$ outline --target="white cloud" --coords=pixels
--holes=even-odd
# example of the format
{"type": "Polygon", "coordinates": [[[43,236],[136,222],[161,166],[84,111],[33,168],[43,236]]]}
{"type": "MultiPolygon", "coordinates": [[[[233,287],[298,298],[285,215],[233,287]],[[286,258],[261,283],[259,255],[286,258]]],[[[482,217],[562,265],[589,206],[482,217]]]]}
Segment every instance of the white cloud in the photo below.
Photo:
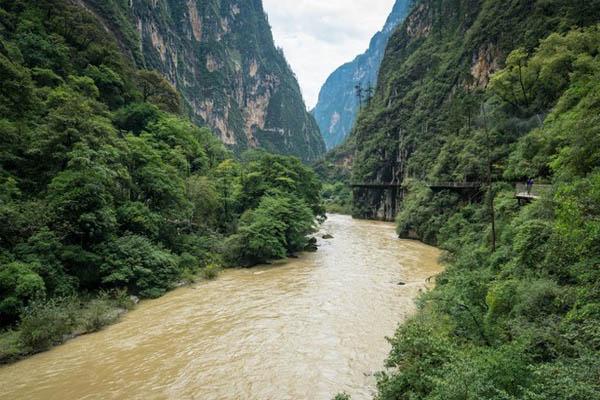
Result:
{"type": "Polygon", "coordinates": [[[287,59],[297,76],[307,104],[311,109],[316,104],[320,88],[331,72],[344,63],[349,61],[366,50],[372,36],[383,27],[384,23],[394,4],[394,0],[263,0],[265,10],[268,14],[276,45],[283,48],[287,59]]]}

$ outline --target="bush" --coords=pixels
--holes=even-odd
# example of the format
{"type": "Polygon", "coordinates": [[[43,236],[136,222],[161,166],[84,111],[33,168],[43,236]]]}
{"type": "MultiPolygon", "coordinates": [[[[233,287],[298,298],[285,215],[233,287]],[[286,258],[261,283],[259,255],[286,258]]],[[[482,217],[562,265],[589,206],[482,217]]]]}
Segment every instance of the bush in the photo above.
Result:
{"type": "Polygon", "coordinates": [[[226,258],[231,264],[252,265],[283,258],[289,253],[304,249],[308,243],[307,235],[313,231],[314,215],[303,200],[297,200],[282,194],[264,196],[256,210],[248,212],[242,216],[238,233],[232,236],[228,241],[226,258]]]}
{"type": "Polygon", "coordinates": [[[101,267],[103,275],[103,284],[119,287],[127,287],[145,297],[155,298],[163,294],[180,275],[177,265],[177,259],[172,253],[154,245],[151,241],[144,237],[133,235],[119,238],[114,242],[106,244],[102,251],[105,260],[101,267]]]}
{"type": "Polygon", "coordinates": [[[351,400],[351,398],[348,394],[344,393],[340,393],[336,395],[333,400],[351,400]]]}
{"type": "Polygon", "coordinates": [[[0,364],[6,362],[14,361],[24,354],[24,350],[23,345],[20,340],[20,335],[18,331],[10,330],[0,334],[0,364]]]}
{"type": "Polygon", "coordinates": [[[64,335],[71,333],[76,326],[77,322],[78,306],[74,298],[65,298],[61,299],[52,299],[46,302],[32,302],[27,308],[23,316],[19,327],[20,331],[20,339],[29,352],[34,352],[46,350],[53,345],[62,341],[64,335]]]}
{"type": "Polygon", "coordinates": [[[45,297],[45,287],[43,279],[34,271],[34,266],[18,262],[14,262],[7,265],[0,266],[0,291],[3,295],[0,299],[0,325],[4,325],[16,321],[23,308],[30,300],[45,297]]]}
{"type": "Polygon", "coordinates": [[[116,307],[126,310],[130,310],[134,308],[135,304],[128,292],[124,289],[120,288],[121,289],[116,289],[109,292],[110,296],[114,303],[116,307]]]}
{"type": "Polygon", "coordinates": [[[82,327],[85,332],[95,332],[110,324],[115,322],[119,315],[114,303],[110,301],[107,294],[103,293],[99,298],[89,301],[81,312],[81,321],[82,327]]]}
{"type": "Polygon", "coordinates": [[[215,279],[218,275],[221,270],[221,269],[218,265],[214,264],[209,264],[209,265],[202,269],[201,274],[204,279],[211,280],[215,279]]]}

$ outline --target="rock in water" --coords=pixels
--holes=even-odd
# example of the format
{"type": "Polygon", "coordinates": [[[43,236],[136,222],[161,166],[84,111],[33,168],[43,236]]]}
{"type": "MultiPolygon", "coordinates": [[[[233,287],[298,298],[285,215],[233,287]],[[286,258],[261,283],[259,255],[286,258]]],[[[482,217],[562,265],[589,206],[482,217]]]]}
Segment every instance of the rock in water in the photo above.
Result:
{"type": "Polygon", "coordinates": [[[317,239],[313,237],[311,238],[310,238],[307,245],[306,245],[304,250],[310,252],[316,252],[318,249],[317,243],[317,239]]]}

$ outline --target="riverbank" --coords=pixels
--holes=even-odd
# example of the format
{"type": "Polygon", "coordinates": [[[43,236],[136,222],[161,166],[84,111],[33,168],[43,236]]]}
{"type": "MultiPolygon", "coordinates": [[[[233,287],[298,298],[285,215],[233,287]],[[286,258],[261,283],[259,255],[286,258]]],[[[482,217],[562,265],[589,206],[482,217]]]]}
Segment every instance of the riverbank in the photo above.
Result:
{"type": "Polygon", "coordinates": [[[73,297],[53,300],[43,303],[33,303],[29,312],[17,329],[10,330],[0,333],[0,364],[9,364],[60,345],[73,338],[98,331],[105,327],[118,321],[122,315],[133,308],[135,302],[127,296],[123,296],[106,293],[94,298],[86,299],[73,297]]]}
{"type": "MultiPolygon", "coordinates": [[[[32,303],[31,310],[17,329],[0,332],[0,365],[7,365],[64,344],[70,340],[85,335],[98,332],[106,327],[118,322],[128,312],[134,310],[140,300],[137,296],[129,295],[124,289],[107,292],[103,292],[93,297],[71,297],[51,300],[43,303],[32,303]]],[[[220,269],[213,267],[207,267],[198,274],[188,276],[171,290],[198,283],[203,280],[214,280],[218,275],[220,269]]]]}
{"type": "MultiPolygon", "coordinates": [[[[115,323],[119,322],[122,316],[134,309],[140,300],[137,296],[128,294],[125,290],[116,290],[112,291],[104,291],[94,296],[67,297],[41,302],[33,302],[30,306],[30,311],[18,328],[0,332],[0,365],[8,365],[64,344],[70,340],[81,336],[97,332],[115,323]]],[[[203,281],[215,280],[222,269],[211,264],[196,274],[186,274],[181,281],[165,293],[203,281]]],[[[286,259],[277,261],[280,265],[286,259]]]]}

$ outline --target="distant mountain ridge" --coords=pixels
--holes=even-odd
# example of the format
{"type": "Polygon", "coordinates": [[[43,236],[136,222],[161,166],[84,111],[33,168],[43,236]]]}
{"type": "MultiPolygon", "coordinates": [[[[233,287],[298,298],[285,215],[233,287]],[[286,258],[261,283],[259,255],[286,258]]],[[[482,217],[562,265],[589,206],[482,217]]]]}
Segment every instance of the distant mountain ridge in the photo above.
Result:
{"type": "Polygon", "coordinates": [[[320,91],[318,103],[312,112],[317,122],[328,149],[332,149],[342,143],[352,129],[359,107],[355,89],[358,84],[366,88],[370,85],[375,88],[380,65],[384,55],[387,42],[397,26],[404,21],[409,12],[414,0],[397,0],[382,30],[374,35],[366,52],[358,56],[351,62],[344,64],[331,74],[320,91]]]}

